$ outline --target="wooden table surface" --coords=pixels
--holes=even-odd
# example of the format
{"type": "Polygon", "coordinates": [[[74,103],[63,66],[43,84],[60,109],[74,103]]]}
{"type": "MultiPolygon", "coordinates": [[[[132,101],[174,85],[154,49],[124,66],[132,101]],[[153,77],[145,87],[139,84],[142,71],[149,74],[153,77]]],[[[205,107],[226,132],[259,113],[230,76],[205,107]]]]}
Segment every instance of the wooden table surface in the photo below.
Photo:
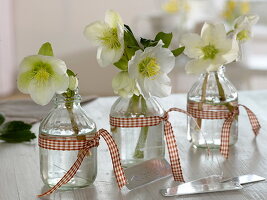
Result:
{"type": "MultiPolygon", "coordinates": [[[[190,181],[210,175],[219,174],[223,173],[225,177],[231,177],[240,175],[253,173],[267,178],[267,90],[263,91],[239,92],[239,102],[251,108],[259,118],[262,128],[257,138],[255,139],[245,111],[242,108],[239,120],[239,138],[237,144],[230,149],[230,157],[226,161],[217,151],[212,151],[208,157],[206,150],[194,149],[186,138],[186,118],[183,114],[175,113],[171,113],[170,120],[172,122],[176,136],[181,159],[181,163],[186,181],[190,181]]],[[[196,200],[194,199],[238,200],[267,199],[267,181],[245,186],[243,190],[177,197],[164,198],[159,192],[160,189],[177,185],[178,183],[173,181],[172,177],[165,178],[141,188],[131,191],[124,190],[120,192],[117,187],[112,170],[111,160],[106,145],[102,140],[98,149],[98,174],[94,184],[86,188],[67,191],[58,191],[53,194],[41,199],[80,200],[88,199],[93,200],[153,200],[166,199],[170,200],[177,199],[196,200]]],[[[39,199],[35,196],[41,193],[47,189],[42,182],[39,171],[39,152],[37,144],[37,139],[31,143],[16,144],[0,143],[0,200],[26,200],[39,199]]],[[[99,98],[84,107],[92,119],[97,123],[97,127],[109,130],[108,117],[110,108],[117,97],[108,97],[104,98],[99,98]]],[[[172,107],[186,108],[186,94],[177,94],[166,98],[159,100],[165,109],[172,107]]],[[[33,127],[34,131],[38,130],[38,123],[33,127]]]]}

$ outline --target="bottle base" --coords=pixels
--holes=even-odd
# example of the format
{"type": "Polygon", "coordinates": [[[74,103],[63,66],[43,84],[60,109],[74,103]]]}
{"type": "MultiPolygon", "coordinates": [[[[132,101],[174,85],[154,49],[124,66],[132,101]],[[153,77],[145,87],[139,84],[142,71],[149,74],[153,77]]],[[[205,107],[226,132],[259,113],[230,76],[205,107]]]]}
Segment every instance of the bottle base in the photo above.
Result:
{"type": "MultiPolygon", "coordinates": [[[[220,149],[221,141],[220,139],[215,140],[217,139],[211,141],[207,141],[203,140],[204,141],[198,141],[198,143],[194,143],[194,141],[192,141],[193,148],[197,148],[208,149],[206,148],[213,149],[220,149]]],[[[231,143],[228,145],[232,146],[236,143],[236,141],[231,143]]]]}
{"type": "MultiPolygon", "coordinates": [[[[81,178],[74,178],[76,179],[72,179],[67,183],[62,185],[58,190],[69,190],[78,188],[82,188],[87,187],[93,184],[94,181],[91,181],[91,182],[85,179],[81,178]]],[[[46,180],[48,181],[43,183],[46,183],[44,184],[51,188],[53,187],[59,182],[62,177],[61,178],[57,178],[46,180]]]]}

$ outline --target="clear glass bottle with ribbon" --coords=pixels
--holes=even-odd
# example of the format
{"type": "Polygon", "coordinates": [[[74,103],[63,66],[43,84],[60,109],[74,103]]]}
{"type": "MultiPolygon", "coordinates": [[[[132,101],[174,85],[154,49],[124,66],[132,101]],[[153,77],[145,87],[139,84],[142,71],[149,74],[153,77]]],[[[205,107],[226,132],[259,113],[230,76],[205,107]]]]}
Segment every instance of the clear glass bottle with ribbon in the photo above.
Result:
{"type": "Polygon", "coordinates": [[[134,95],[129,98],[120,97],[116,100],[111,109],[110,114],[111,129],[112,135],[117,144],[119,149],[123,167],[127,167],[132,166],[141,162],[155,158],[163,158],[165,153],[164,130],[164,123],[163,121],[159,124],[155,126],[146,126],[142,127],[142,121],[132,124],[130,122],[123,127],[119,127],[112,123],[112,120],[115,119],[125,122],[128,118],[137,118],[143,117],[158,116],[162,117],[164,115],[164,111],[160,104],[152,97],[145,98],[141,95],[134,95]]]}
{"type": "MultiPolygon", "coordinates": [[[[68,97],[68,93],[58,94],[54,97],[55,108],[42,120],[39,130],[39,134],[43,137],[52,139],[53,142],[58,139],[65,140],[68,145],[64,144],[69,149],[61,150],[62,145],[61,145],[54,149],[48,148],[42,148],[40,145],[41,140],[39,138],[40,154],[40,164],[41,178],[45,184],[51,187],[57,184],[60,180],[72,166],[76,161],[79,154],[83,150],[71,150],[73,146],[71,142],[72,138],[74,137],[82,141],[89,138],[94,138],[96,133],[96,124],[89,118],[88,118],[85,112],[80,105],[81,98],[77,90],[69,92],[75,92],[68,97]]],[[[97,147],[92,147],[83,160],[79,169],[73,178],[67,183],[62,185],[61,189],[85,187],[93,183],[97,174],[97,147]]]]}
{"type": "Polygon", "coordinates": [[[197,82],[193,85],[188,94],[187,99],[187,111],[195,118],[188,117],[188,138],[192,143],[194,147],[200,147],[219,148],[221,144],[222,134],[222,130],[225,120],[233,120],[231,124],[230,130],[229,145],[232,145],[236,143],[238,139],[238,112],[237,108],[238,104],[238,96],[237,91],[230,81],[226,78],[225,73],[225,69],[223,65],[218,71],[214,71],[208,72],[201,74],[197,82]]]}

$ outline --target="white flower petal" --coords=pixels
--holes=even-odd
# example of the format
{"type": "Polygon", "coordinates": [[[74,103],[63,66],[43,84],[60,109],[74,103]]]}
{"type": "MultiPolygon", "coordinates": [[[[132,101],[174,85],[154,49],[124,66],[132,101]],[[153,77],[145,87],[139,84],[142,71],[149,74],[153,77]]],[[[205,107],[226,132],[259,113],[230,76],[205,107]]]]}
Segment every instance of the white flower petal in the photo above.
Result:
{"type": "Polygon", "coordinates": [[[219,62],[214,62],[213,64],[212,62],[206,70],[208,72],[212,72],[220,70],[218,69],[223,65],[218,63],[219,62]]]}
{"type": "Polygon", "coordinates": [[[144,80],[144,84],[145,90],[150,92],[151,95],[159,97],[165,97],[170,95],[171,93],[171,83],[169,77],[168,78],[167,74],[161,74],[156,80],[146,79],[144,80]]]}
{"type": "Polygon", "coordinates": [[[30,55],[32,56],[28,56],[23,59],[19,66],[19,73],[21,73],[32,70],[32,67],[35,63],[40,62],[40,61],[42,57],[41,55],[30,55]]]}
{"type": "Polygon", "coordinates": [[[108,24],[104,23],[106,22],[97,21],[95,22],[94,22],[85,27],[84,32],[85,37],[90,40],[93,44],[97,46],[101,46],[102,44],[101,40],[98,38],[101,38],[102,37],[104,32],[108,30],[109,28],[108,24]]]}
{"type": "Polygon", "coordinates": [[[192,73],[196,73],[196,74],[200,73],[204,73],[209,66],[210,66],[210,62],[207,60],[203,60],[199,59],[197,60],[193,60],[189,61],[186,65],[186,72],[190,74],[192,73]]]}
{"type": "Polygon", "coordinates": [[[123,53],[123,49],[122,48],[118,49],[110,49],[103,47],[99,47],[97,53],[97,59],[98,63],[101,67],[105,67],[118,61],[121,57],[123,53]]]}
{"type": "Polygon", "coordinates": [[[201,37],[206,45],[211,44],[216,44],[218,40],[225,40],[227,36],[224,24],[213,24],[205,23],[201,31],[201,37]]]}
{"type": "Polygon", "coordinates": [[[135,80],[130,78],[128,72],[124,71],[122,71],[115,76],[112,81],[112,87],[115,93],[118,94],[123,97],[130,97],[134,94],[138,93],[138,91],[135,80]]]}
{"type": "Polygon", "coordinates": [[[201,38],[198,34],[193,33],[190,33],[183,35],[181,41],[182,45],[186,46],[185,47],[184,54],[191,58],[196,58],[196,59],[203,55],[203,53],[201,49],[204,45],[204,44],[201,38]]]}
{"type": "Polygon", "coordinates": [[[154,50],[154,56],[156,57],[156,61],[160,67],[160,70],[163,72],[168,74],[174,67],[175,65],[175,58],[173,54],[170,50],[166,48],[162,48],[162,47],[157,45],[153,50],[154,50]]]}
{"type": "Polygon", "coordinates": [[[232,46],[231,50],[226,53],[222,56],[226,61],[224,64],[227,64],[232,62],[238,58],[239,54],[239,47],[238,43],[234,38],[232,41],[232,46]]]}
{"type": "Polygon", "coordinates": [[[59,74],[57,75],[62,75],[66,74],[67,68],[67,67],[64,61],[61,60],[54,57],[44,56],[42,56],[42,59],[44,63],[49,63],[53,69],[54,73],[59,74]]]}
{"type": "Polygon", "coordinates": [[[53,86],[55,90],[56,93],[60,94],[64,92],[68,89],[69,85],[69,76],[67,74],[63,75],[59,75],[57,74],[53,76],[52,80],[53,86]]]}
{"type": "Polygon", "coordinates": [[[28,88],[30,83],[33,78],[33,74],[30,72],[22,72],[24,73],[19,73],[17,79],[17,86],[20,92],[21,91],[23,93],[27,94],[29,93],[28,88]]]}
{"type": "Polygon", "coordinates": [[[139,50],[135,52],[135,54],[128,63],[128,67],[129,75],[131,78],[136,79],[139,77],[138,65],[143,58],[142,57],[143,51],[141,50],[139,50]]]}
{"type": "Polygon", "coordinates": [[[54,90],[53,85],[51,81],[46,82],[42,84],[38,83],[36,80],[32,80],[30,84],[29,85],[29,91],[30,95],[34,102],[41,105],[45,105],[49,103],[53,97],[55,93],[55,88],[54,90]]]}
{"type": "Polygon", "coordinates": [[[236,19],[235,18],[234,25],[235,29],[250,29],[250,27],[254,25],[258,22],[259,18],[259,16],[257,15],[243,15],[241,16],[236,19]]]}
{"type": "Polygon", "coordinates": [[[124,25],[122,20],[119,14],[116,12],[112,10],[107,10],[105,16],[105,21],[109,26],[113,28],[117,28],[117,24],[118,24],[123,27],[124,25]]]}
{"type": "Polygon", "coordinates": [[[138,80],[137,78],[137,81],[138,85],[137,85],[140,92],[144,97],[149,97],[150,96],[150,92],[146,86],[145,88],[145,81],[147,81],[143,78],[141,77],[140,76],[138,80]]]}

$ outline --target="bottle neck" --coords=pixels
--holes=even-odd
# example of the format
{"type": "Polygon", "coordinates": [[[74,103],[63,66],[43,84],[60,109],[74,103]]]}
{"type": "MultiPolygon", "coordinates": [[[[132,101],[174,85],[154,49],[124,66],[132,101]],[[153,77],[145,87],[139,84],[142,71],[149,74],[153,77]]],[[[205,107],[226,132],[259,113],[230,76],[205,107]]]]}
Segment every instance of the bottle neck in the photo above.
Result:
{"type": "Polygon", "coordinates": [[[74,90],[76,91],[71,91],[59,94],[56,94],[54,98],[54,102],[56,106],[60,106],[60,105],[64,106],[79,105],[81,101],[81,97],[78,92],[78,90],[74,90]]]}

